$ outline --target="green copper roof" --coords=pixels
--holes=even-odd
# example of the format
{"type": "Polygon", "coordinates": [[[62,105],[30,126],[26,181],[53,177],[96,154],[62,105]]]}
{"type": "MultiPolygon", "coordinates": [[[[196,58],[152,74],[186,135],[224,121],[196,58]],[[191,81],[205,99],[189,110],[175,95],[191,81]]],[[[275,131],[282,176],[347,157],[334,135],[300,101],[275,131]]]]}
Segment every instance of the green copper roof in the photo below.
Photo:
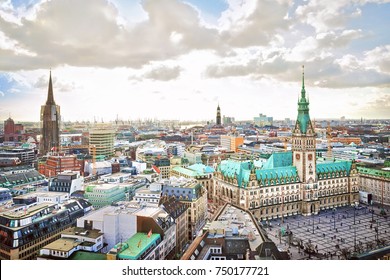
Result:
{"type": "Polygon", "coordinates": [[[193,170],[190,170],[190,169],[178,166],[177,166],[172,169],[172,170],[186,175],[190,177],[194,177],[197,176],[197,172],[193,170]]]}
{"type": "Polygon", "coordinates": [[[308,113],[306,115],[305,113],[301,114],[299,112],[297,120],[297,124],[299,127],[300,131],[302,134],[306,134],[307,131],[310,124],[309,123],[310,121],[310,117],[308,113]]]}
{"type": "Polygon", "coordinates": [[[203,164],[194,164],[190,166],[187,168],[195,171],[199,173],[199,174],[203,174],[212,173],[215,171],[213,167],[207,166],[203,164]]]}
{"type": "Polygon", "coordinates": [[[262,184],[271,184],[271,180],[274,180],[272,184],[281,184],[291,182],[298,182],[298,177],[296,167],[292,166],[292,152],[284,152],[282,153],[274,153],[265,164],[261,167],[258,162],[250,161],[237,161],[230,159],[222,161],[218,168],[219,171],[226,177],[232,179],[236,178],[238,186],[245,188],[249,182],[252,168],[256,175],[256,180],[262,182],[262,184]]]}
{"type": "Polygon", "coordinates": [[[116,249],[120,248],[120,251],[118,255],[119,259],[124,259],[135,260],[139,259],[142,254],[155,243],[157,246],[157,240],[160,239],[160,234],[153,233],[149,238],[147,233],[136,233],[130,238],[125,242],[119,243],[113,247],[116,249]]]}
{"type": "Polygon", "coordinates": [[[178,166],[173,168],[173,170],[181,173],[186,175],[190,177],[203,176],[207,175],[211,173],[214,173],[214,169],[211,167],[201,164],[196,164],[189,166],[186,168],[178,166]]]}
{"type": "Polygon", "coordinates": [[[317,175],[324,174],[335,172],[347,172],[347,175],[349,175],[351,169],[352,163],[351,161],[338,161],[334,162],[321,162],[323,163],[317,162],[316,169],[317,175]]]}
{"type": "Polygon", "coordinates": [[[219,171],[227,177],[231,179],[237,178],[237,182],[238,186],[243,187],[245,187],[249,180],[252,167],[254,167],[252,162],[250,161],[237,161],[229,159],[230,160],[225,160],[221,162],[221,163],[218,167],[219,171]]]}
{"type": "Polygon", "coordinates": [[[379,177],[383,177],[389,179],[390,179],[390,171],[385,170],[381,170],[370,168],[360,167],[358,166],[357,168],[359,173],[365,175],[375,176],[379,177]]]}
{"type": "MultiPolygon", "coordinates": [[[[295,166],[287,166],[285,167],[280,167],[269,169],[260,169],[256,170],[256,174],[257,180],[263,182],[261,183],[265,184],[265,180],[275,180],[273,184],[280,184],[288,182],[286,180],[289,182],[293,182],[298,180],[297,175],[297,171],[295,166]]],[[[270,184],[270,182],[267,183],[270,184]]]]}
{"type": "Polygon", "coordinates": [[[287,152],[273,153],[270,157],[264,164],[262,168],[265,169],[270,169],[274,168],[291,166],[293,164],[292,159],[292,152],[290,151],[287,152]]]}

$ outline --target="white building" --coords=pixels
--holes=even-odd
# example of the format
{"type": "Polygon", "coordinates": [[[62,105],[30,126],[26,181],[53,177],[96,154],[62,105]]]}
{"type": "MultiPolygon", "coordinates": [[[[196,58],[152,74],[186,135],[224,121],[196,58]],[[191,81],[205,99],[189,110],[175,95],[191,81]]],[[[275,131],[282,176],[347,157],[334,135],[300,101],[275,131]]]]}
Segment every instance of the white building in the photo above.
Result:
{"type": "Polygon", "coordinates": [[[160,183],[153,183],[148,187],[144,187],[139,189],[135,191],[135,194],[133,200],[139,203],[155,203],[158,205],[159,202],[161,197],[162,188],[162,184],[160,183]]]}
{"type": "Polygon", "coordinates": [[[37,204],[44,203],[44,202],[59,203],[63,203],[70,199],[70,195],[69,193],[59,192],[35,192],[34,195],[36,195],[37,200],[37,204]]]}
{"type": "Polygon", "coordinates": [[[125,241],[129,239],[137,233],[142,232],[147,232],[153,228],[153,233],[159,232],[162,236],[162,243],[157,246],[162,248],[156,251],[160,254],[157,259],[164,259],[168,253],[172,251],[176,245],[176,229],[172,217],[168,215],[166,211],[161,208],[156,204],[143,205],[136,202],[124,202],[118,206],[108,206],[93,212],[77,220],[77,227],[81,227],[87,230],[93,229],[101,231],[104,235],[103,242],[108,244],[105,251],[110,251],[117,244],[125,241]]]}
{"type": "Polygon", "coordinates": [[[112,172],[112,163],[109,161],[102,161],[98,162],[94,162],[96,163],[90,162],[85,162],[84,171],[86,173],[91,174],[102,175],[107,174],[111,174],[112,172]]]}
{"type": "Polygon", "coordinates": [[[55,177],[52,178],[49,183],[49,191],[56,192],[65,192],[69,194],[71,194],[76,191],[83,190],[84,177],[80,176],[80,172],[70,171],[65,171],[61,173],[60,173],[55,177]]]}
{"type": "Polygon", "coordinates": [[[137,171],[137,174],[139,174],[143,172],[143,171],[147,169],[147,165],[146,162],[136,161],[132,161],[132,167],[135,167],[137,171]]]}
{"type": "Polygon", "coordinates": [[[104,242],[108,244],[107,246],[108,250],[114,247],[118,243],[129,238],[138,231],[136,229],[137,227],[136,218],[133,214],[138,208],[127,208],[111,206],[107,206],[91,213],[77,220],[77,227],[82,227],[88,229],[93,229],[100,230],[104,235],[104,242]]]}
{"type": "Polygon", "coordinates": [[[86,230],[83,228],[72,227],[67,229],[61,233],[61,238],[57,240],[50,243],[41,249],[39,254],[38,259],[68,259],[73,253],[77,251],[98,252],[102,250],[103,246],[103,233],[97,230],[86,230]]]}

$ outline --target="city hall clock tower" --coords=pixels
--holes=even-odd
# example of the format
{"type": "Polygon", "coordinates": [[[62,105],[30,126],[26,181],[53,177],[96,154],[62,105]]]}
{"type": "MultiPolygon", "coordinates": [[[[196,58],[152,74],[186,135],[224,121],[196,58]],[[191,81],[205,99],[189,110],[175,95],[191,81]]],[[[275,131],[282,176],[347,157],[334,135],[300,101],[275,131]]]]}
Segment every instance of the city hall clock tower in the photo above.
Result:
{"type": "MultiPolygon", "coordinates": [[[[304,71],[302,71],[302,85],[301,94],[298,103],[298,114],[296,123],[292,135],[292,145],[293,165],[296,167],[298,175],[300,179],[301,185],[300,191],[302,200],[302,214],[305,215],[317,214],[319,209],[317,178],[316,173],[316,134],[309,115],[309,101],[306,95],[304,80],[304,71]]],[[[301,70],[304,70],[303,65],[301,70]]]]}

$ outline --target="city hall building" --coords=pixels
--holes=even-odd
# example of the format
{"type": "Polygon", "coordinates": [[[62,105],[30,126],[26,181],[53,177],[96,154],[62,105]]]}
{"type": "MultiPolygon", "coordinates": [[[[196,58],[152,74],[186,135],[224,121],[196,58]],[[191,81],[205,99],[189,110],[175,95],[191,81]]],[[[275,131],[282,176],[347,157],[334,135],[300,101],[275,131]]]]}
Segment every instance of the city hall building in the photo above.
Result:
{"type": "Polygon", "coordinates": [[[260,220],[265,220],[300,214],[305,215],[318,214],[319,210],[330,209],[341,206],[350,205],[358,201],[359,197],[359,178],[355,163],[351,161],[332,160],[328,161],[316,157],[316,134],[309,115],[309,102],[306,96],[304,81],[304,75],[302,75],[302,86],[301,95],[298,102],[298,114],[296,123],[292,133],[292,151],[275,153],[266,161],[229,159],[222,161],[218,166],[214,178],[215,189],[214,202],[221,205],[227,202],[250,211],[260,220]]]}

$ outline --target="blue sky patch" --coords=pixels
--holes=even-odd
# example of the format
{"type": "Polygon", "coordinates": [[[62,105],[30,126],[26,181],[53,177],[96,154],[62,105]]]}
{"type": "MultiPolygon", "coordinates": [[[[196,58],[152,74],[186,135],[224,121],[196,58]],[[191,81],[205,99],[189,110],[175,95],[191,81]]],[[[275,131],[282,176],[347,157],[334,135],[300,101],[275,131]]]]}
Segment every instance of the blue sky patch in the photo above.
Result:
{"type": "Polygon", "coordinates": [[[0,73],[0,97],[8,97],[11,90],[15,88],[17,86],[17,82],[8,74],[4,73],[0,73]]]}
{"type": "Polygon", "coordinates": [[[389,44],[390,42],[389,32],[390,20],[389,12],[390,8],[390,3],[380,4],[369,3],[360,8],[362,12],[360,16],[352,19],[347,26],[347,28],[356,29],[361,29],[365,35],[364,38],[357,40],[351,41],[351,48],[354,52],[358,52],[366,50],[375,48],[377,46],[389,44]]]}
{"type": "Polygon", "coordinates": [[[186,0],[186,2],[190,3],[198,8],[202,11],[215,16],[218,16],[229,7],[225,0],[211,0],[213,1],[207,0],[186,0]]]}

